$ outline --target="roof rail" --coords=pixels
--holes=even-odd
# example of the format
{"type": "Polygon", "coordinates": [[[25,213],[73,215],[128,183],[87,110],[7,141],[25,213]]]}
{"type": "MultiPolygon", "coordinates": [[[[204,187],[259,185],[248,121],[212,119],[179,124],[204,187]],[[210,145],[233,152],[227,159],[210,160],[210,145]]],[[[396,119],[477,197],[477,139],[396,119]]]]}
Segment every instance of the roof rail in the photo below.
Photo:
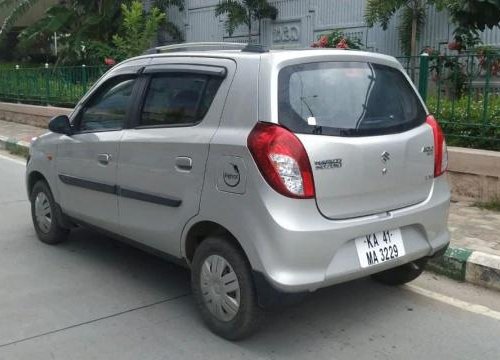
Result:
{"type": "Polygon", "coordinates": [[[256,52],[260,53],[268,51],[260,45],[256,45],[243,43],[225,42],[192,42],[190,43],[183,43],[171,45],[161,46],[149,49],[144,52],[143,55],[171,52],[194,51],[226,50],[240,50],[244,52],[256,52]]]}
{"type": "Polygon", "coordinates": [[[259,44],[248,44],[240,51],[245,52],[249,52],[262,53],[269,52],[269,49],[259,44]]]}

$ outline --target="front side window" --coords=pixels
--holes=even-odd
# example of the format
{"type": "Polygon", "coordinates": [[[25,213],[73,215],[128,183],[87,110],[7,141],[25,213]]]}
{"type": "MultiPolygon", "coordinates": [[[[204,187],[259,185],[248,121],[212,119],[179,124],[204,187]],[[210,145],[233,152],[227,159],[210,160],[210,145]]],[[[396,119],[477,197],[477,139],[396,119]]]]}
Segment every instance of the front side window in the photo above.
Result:
{"type": "Polygon", "coordinates": [[[126,119],[127,109],[130,103],[133,89],[136,80],[132,78],[117,78],[109,81],[102,86],[84,108],[81,113],[79,131],[101,131],[123,129],[126,119]]]}
{"type": "Polygon", "coordinates": [[[399,70],[383,65],[360,62],[323,62],[288,66],[279,73],[279,121],[285,126],[298,133],[346,136],[358,136],[394,133],[408,130],[425,122],[426,113],[418,97],[408,81],[399,70]]]}
{"type": "Polygon", "coordinates": [[[142,126],[183,126],[195,124],[202,120],[205,115],[208,111],[221,83],[221,79],[201,74],[167,74],[156,76],[152,78],[145,98],[139,125],[142,126]]]}

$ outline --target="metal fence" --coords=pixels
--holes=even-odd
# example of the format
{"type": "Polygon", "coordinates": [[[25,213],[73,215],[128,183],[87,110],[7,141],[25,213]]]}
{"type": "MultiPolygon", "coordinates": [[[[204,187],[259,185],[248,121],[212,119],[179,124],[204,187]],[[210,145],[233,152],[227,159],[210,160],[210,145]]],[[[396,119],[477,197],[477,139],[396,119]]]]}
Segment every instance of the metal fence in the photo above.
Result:
{"type": "Polygon", "coordinates": [[[483,55],[472,54],[468,55],[444,56],[432,54],[428,56],[423,55],[413,59],[407,57],[399,59],[407,71],[414,74],[418,88],[428,107],[430,112],[436,116],[443,128],[449,145],[475,148],[488,149],[500,151],[500,56],[495,54],[483,55]]]}
{"type": "Polygon", "coordinates": [[[65,67],[18,68],[10,69],[0,69],[0,101],[24,103],[42,105],[65,106],[71,107],[75,105],[79,99],[83,96],[92,85],[109,68],[100,66],[86,66],[65,67]]]}

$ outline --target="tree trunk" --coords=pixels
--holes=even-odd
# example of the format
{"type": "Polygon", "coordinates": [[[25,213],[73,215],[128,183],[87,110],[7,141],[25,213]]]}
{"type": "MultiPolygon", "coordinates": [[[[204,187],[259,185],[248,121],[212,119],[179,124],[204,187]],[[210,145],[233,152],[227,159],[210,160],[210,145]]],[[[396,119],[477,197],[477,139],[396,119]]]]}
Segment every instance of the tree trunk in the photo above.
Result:
{"type": "Polygon", "coordinates": [[[258,37],[259,35],[258,44],[260,45],[262,44],[261,31],[261,25],[262,19],[259,18],[258,21],[258,37]]]}
{"type": "Polygon", "coordinates": [[[413,13],[412,21],[411,38],[410,51],[411,59],[410,63],[411,69],[411,77],[414,82],[415,80],[415,70],[417,51],[417,27],[418,23],[417,22],[418,10],[414,8],[413,13]]]}
{"type": "Polygon", "coordinates": [[[252,23],[252,17],[250,9],[249,8],[248,15],[248,43],[251,44],[251,39],[252,23]]]}

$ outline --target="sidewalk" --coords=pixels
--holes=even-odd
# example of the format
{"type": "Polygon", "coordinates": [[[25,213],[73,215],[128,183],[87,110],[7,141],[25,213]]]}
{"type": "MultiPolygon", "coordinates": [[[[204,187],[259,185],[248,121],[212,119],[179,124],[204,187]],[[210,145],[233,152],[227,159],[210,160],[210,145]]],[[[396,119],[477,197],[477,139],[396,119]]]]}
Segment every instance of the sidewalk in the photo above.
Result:
{"type": "Polygon", "coordinates": [[[48,131],[48,130],[32,126],[10,122],[0,120],[0,149],[6,149],[13,153],[26,156],[28,152],[27,149],[29,146],[31,139],[40,135],[48,131]]]}
{"type": "MultiPolygon", "coordinates": [[[[449,225],[451,236],[451,242],[450,247],[442,258],[432,261],[429,265],[430,269],[461,281],[466,281],[476,284],[500,290],[500,213],[477,208],[466,202],[452,203],[450,208],[449,225]]],[[[26,155],[31,138],[36,137],[48,131],[44,129],[0,120],[0,147],[21,155],[26,155]]]]}
{"type": "Polygon", "coordinates": [[[500,212],[484,210],[465,202],[451,203],[448,225],[451,235],[451,245],[443,257],[430,262],[428,267],[434,271],[460,281],[466,281],[477,285],[500,290],[500,212]]]}
{"type": "Polygon", "coordinates": [[[468,203],[459,202],[451,204],[449,220],[449,229],[452,236],[452,240],[453,246],[491,254],[493,255],[500,256],[500,212],[496,212],[487,210],[483,210],[468,203]]]}

